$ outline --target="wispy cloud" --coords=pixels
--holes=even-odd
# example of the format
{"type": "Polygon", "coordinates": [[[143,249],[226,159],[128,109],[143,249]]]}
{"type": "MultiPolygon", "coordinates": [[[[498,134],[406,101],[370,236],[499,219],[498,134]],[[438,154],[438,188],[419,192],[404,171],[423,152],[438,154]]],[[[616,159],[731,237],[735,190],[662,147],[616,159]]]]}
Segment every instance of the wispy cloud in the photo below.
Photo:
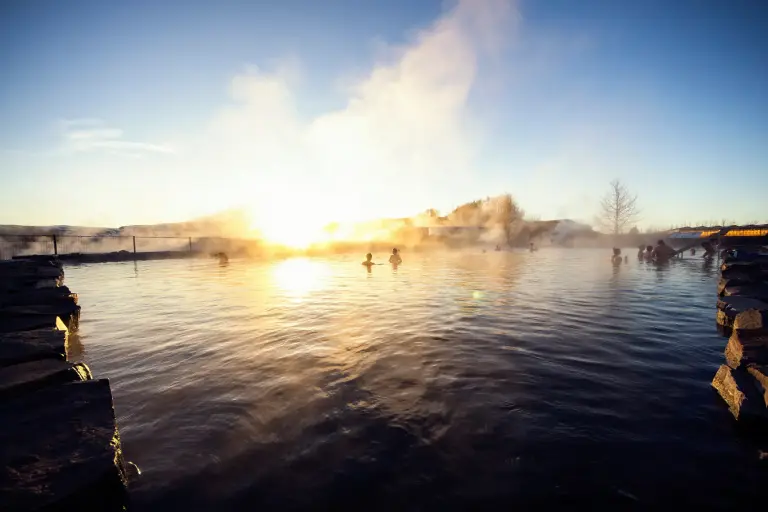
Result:
{"type": "Polygon", "coordinates": [[[78,152],[85,152],[106,151],[136,156],[146,153],[174,153],[173,149],[164,145],[128,140],[124,138],[123,130],[112,127],[102,120],[93,118],[82,118],[78,119],[70,119],[62,121],[63,133],[65,144],[68,149],[78,152]]]}

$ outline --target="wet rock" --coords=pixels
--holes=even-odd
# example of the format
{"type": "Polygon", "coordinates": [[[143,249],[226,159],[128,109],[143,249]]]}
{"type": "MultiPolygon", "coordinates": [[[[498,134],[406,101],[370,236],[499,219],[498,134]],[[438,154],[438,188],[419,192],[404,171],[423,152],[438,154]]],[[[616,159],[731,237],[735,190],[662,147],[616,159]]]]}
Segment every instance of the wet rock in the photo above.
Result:
{"type": "Polygon", "coordinates": [[[0,399],[16,396],[51,385],[92,379],[92,375],[87,365],[80,363],[75,364],[57,359],[43,359],[13,365],[0,368],[0,399]]]}
{"type": "Polygon", "coordinates": [[[122,510],[126,503],[126,482],[119,436],[116,426],[109,383],[105,379],[80,382],[52,386],[12,399],[0,402],[0,447],[0,500],[4,510],[50,510],[113,511],[122,510]]]}
{"type": "Polygon", "coordinates": [[[768,363],[768,336],[756,335],[749,335],[747,331],[742,331],[734,328],[725,349],[725,356],[727,364],[732,368],[737,368],[751,364],[759,364],[768,363]]]}
{"type": "MultiPolygon", "coordinates": [[[[758,335],[763,334],[761,331],[768,328],[768,310],[764,309],[758,309],[748,308],[738,313],[734,319],[733,328],[741,331],[756,331],[751,335],[758,335]]],[[[749,335],[745,332],[744,334],[749,335]]]]}
{"type": "Polygon", "coordinates": [[[712,382],[712,386],[716,389],[728,406],[734,417],[741,422],[749,424],[763,424],[768,422],[768,415],[761,396],[757,391],[749,374],[743,369],[735,370],[723,364],[718,370],[712,382]]]}
{"type": "Polygon", "coordinates": [[[42,359],[55,359],[62,360],[66,359],[68,347],[68,330],[38,329],[19,332],[7,333],[0,333],[0,366],[4,366],[42,359]]]}

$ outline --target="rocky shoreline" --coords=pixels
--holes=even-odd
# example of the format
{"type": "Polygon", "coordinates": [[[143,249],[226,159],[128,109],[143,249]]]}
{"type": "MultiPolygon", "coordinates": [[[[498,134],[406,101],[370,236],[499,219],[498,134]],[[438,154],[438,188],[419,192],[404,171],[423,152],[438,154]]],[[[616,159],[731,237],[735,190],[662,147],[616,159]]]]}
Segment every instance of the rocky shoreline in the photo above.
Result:
{"type": "Polygon", "coordinates": [[[77,295],[63,285],[64,273],[60,261],[49,256],[0,262],[0,418],[0,501],[3,510],[63,510],[102,511],[125,510],[128,502],[127,485],[129,475],[138,472],[131,463],[124,462],[108,379],[94,379],[87,365],[69,361],[70,334],[78,329],[80,313],[77,295]]]}
{"type": "Polygon", "coordinates": [[[717,317],[718,329],[729,338],[725,350],[725,364],[721,365],[711,383],[726,403],[740,425],[762,429],[768,426],[768,256],[738,254],[726,257],[721,266],[721,276],[718,286],[717,317]]]}

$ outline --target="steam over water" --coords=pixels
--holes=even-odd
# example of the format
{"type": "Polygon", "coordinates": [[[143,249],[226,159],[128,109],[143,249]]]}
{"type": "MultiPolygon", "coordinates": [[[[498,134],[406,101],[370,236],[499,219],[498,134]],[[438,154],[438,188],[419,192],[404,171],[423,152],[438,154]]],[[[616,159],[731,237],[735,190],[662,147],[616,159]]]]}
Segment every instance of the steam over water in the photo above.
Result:
{"type": "Polygon", "coordinates": [[[356,509],[361,510],[562,507],[658,507],[673,504],[722,508],[756,502],[766,470],[759,467],[758,446],[737,434],[728,411],[710,387],[726,341],[715,333],[715,268],[695,258],[659,268],[633,259],[617,268],[610,266],[609,251],[550,250],[536,252],[406,254],[399,269],[378,265],[368,274],[357,257],[256,262],[234,260],[224,268],[214,260],[146,262],[67,267],[67,284],[79,294],[83,306],[79,348],[96,375],[110,378],[125,455],[145,472],[132,493],[138,510],[356,509]]]}

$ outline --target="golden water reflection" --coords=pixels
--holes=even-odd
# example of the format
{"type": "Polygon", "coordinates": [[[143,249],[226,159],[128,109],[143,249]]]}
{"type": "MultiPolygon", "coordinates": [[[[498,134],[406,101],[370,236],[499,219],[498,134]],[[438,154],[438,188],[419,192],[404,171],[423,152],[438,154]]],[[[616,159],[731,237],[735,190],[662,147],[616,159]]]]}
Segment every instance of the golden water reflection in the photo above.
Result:
{"type": "Polygon", "coordinates": [[[317,291],[324,289],[327,285],[330,270],[327,264],[316,260],[311,260],[307,258],[292,258],[279,263],[273,266],[272,273],[272,277],[277,287],[290,296],[299,299],[305,297],[311,293],[317,291]]]}

